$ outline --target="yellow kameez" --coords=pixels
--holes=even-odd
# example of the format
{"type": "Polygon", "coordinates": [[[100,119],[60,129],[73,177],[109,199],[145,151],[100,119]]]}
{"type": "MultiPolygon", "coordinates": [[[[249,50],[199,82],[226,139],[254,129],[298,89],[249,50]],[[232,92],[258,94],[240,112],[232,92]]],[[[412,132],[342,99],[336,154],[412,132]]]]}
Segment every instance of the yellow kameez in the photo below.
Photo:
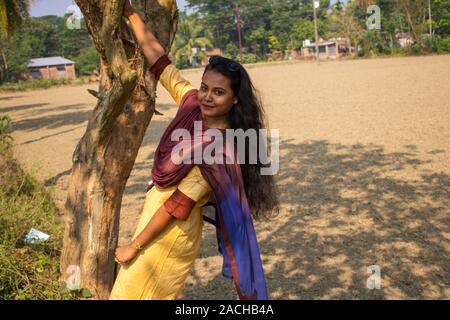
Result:
{"type": "MultiPolygon", "coordinates": [[[[126,300],[130,299],[157,300],[176,299],[183,289],[185,281],[200,250],[203,222],[201,208],[209,199],[211,188],[202,176],[198,167],[194,166],[186,176],[178,185],[169,188],[161,189],[153,187],[147,194],[143,210],[133,240],[142,231],[155,213],[177,189],[197,203],[186,220],[176,219],[147,246],[140,253],[135,259],[126,266],[122,267],[119,272],[110,296],[111,300],[126,300]]],[[[160,77],[161,82],[179,105],[185,93],[193,88],[188,81],[184,80],[177,69],[172,65],[168,65],[160,77]]]]}

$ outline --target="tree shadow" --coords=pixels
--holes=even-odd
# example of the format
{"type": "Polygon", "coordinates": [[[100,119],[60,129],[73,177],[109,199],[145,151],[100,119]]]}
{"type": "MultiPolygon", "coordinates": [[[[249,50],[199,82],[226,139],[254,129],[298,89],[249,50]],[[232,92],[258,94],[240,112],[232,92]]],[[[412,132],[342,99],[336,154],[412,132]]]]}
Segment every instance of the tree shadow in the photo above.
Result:
{"type": "Polygon", "coordinates": [[[5,100],[10,100],[23,97],[24,96],[3,96],[5,97],[0,97],[0,101],[5,100]]]}
{"type": "Polygon", "coordinates": [[[0,110],[0,112],[5,113],[7,113],[21,111],[36,108],[38,108],[49,105],[49,103],[40,103],[36,104],[30,104],[22,105],[7,107],[2,107],[0,110]]]}
{"type": "Polygon", "coordinates": [[[72,125],[77,125],[86,122],[89,118],[92,113],[92,109],[87,111],[66,112],[54,115],[50,115],[37,118],[27,119],[17,121],[13,121],[13,126],[14,130],[18,130],[29,131],[39,130],[44,128],[49,129],[54,129],[65,126],[72,125]]]}
{"type": "MultiPolygon", "coordinates": [[[[448,299],[450,272],[449,248],[450,216],[450,176],[442,172],[429,172],[424,165],[430,162],[421,160],[415,151],[388,153],[381,145],[367,144],[341,145],[322,140],[308,143],[296,143],[291,140],[285,140],[280,145],[280,170],[276,177],[282,209],[279,215],[270,221],[255,221],[269,292],[272,299],[448,299]],[[381,289],[368,289],[369,276],[374,278],[368,268],[373,265],[381,271],[381,289]],[[403,175],[412,169],[415,175],[403,175]]],[[[220,274],[222,259],[218,254],[214,229],[208,226],[204,229],[201,253],[195,264],[182,297],[186,299],[236,299],[233,283],[220,274]]],[[[414,147],[407,150],[418,150],[414,147]]]]}
{"type": "Polygon", "coordinates": [[[29,144],[50,138],[57,136],[74,131],[78,129],[86,127],[83,125],[80,126],[78,126],[71,129],[65,130],[52,134],[43,136],[35,139],[29,140],[19,144],[20,145],[24,145],[29,144]]]}
{"type": "Polygon", "coordinates": [[[82,110],[87,108],[91,105],[90,104],[82,103],[80,104],[60,105],[53,106],[48,108],[41,108],[27,113],[27,116],[30,116],[41,115],[45,113],[67,113],[67,111],[72,110],[82,110]]]}

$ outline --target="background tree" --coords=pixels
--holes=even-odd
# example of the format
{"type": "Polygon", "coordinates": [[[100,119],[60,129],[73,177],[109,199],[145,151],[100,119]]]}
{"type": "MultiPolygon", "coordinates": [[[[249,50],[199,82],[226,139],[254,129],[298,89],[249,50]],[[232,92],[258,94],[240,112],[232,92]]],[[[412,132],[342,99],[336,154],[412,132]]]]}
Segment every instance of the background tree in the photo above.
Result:
{"type": "Polygon", "coordinates": [[[5,34],[9,36],[20,26],[24,18],[28,17],[30,4],[33,1],[27,0],[0,0],[0,32],[5,34]]]}
{"type": "Polygon", "coordinates": [[[236,2],[233,0],[187,0],[188,7],[192,10],[199,13],[197,22],[202,24],[203,27],[214,34],[214,40],[213,45],[218,48],[224,50],[227,44],[231,41],[237,40],[235,18],[234,13],[234,6],[236,2]]]}
{"type": "Polygon", "coordinates": [[[424,39],[420,36],[427,33],[428,11],[428,0],[397,0],[400,7],[403,11],[406,16],[410,31],[414,41],[422,44],[424,39]]]}
{"type": "Polygon", "coordinates": [[[29,8],[31,1],[29,0],[0,0],[0,68],[0,82],[4,81],[8,74],[8,62],[4,52],[4,44],[7,39],[18,29],[22,22],[29,14],[29,8]]]}
{"type": "Polygon", "coordinates": [[[263,60],[269,52],[269,32],[264,26],[260,26],[256,29],[246,33],[245,38],[249,51],[254,53],[263,60]]]}
{"type": "Polygon", "coordinates": [[[434,28],[434,32],[439,35],[442,36],[446,35],[450,35],[450,0],[433,0],[432,5],[433,17],[432,17],[434,28]]]}
{"type": "MultiPolygon", "coordinates": [[[[62,280],[69,283],[79,271],[81,287],[90,291],[94,298],[107,299],[114,280],[114,252],[118,242],[120,208],[124,190],[146,130],[155,110],[155,94],[156,82],[151,73],[142,52],[122,16],[124,0],[77,0],[76,2],[85,17],[87,28],[99,53],[101,62],[100,70],[101,78],[98,92],[91,92],[98,100],[90,118],[85,133],[79,142],[73,155],[73,165],[64,215],[65,226],[61,265],[62,280]]],[[[133,5],[140,13],[146,24],[168,52],[174,37],[177,21],[177,10],[175,0],[148,0],[146,1],[132,1],[133,5]]]]}
{"type": "Polygon", "coordinates": [[[81,50],[78,56],[74,58],[76,63],[77,73],[82,76],[86,76],[92,74],[94,70],[98,70],[99,66],[99,55],[97,51],[94,46],[89,46],[81,50]]]}
{"type": "Polygon", "coordinates": [[[332,11],[327,18],[327,26],[328,34],[333,37],[337,37],[341,36],[346,38],[348,42],[347,44],[348,48],[353,48],[357,51],[358,46],[357,44],[360,37],[364,30],[357,18],[355,3],[349,2],[345,8],[341,7],[343,5],[341,4],[333,7],[332,11]]]}
{"type": "Polygon", "coordinates": [[[355,2],[356,6],[357,6],[364,9],[365,10],[371,5],[378,4],[377,1],[378,0],[355,0],[355,2]]]}
{"type": "Polygon", "coordinates": [[[195,52],[194,48],[200,49],[204,48],[209,49],[213,47],[211,32],[207,29],[203,28],[197,19],[197,15],[188,16],[184,13],[181,13],[179,18],[178,29],[172,49],[172,55],[177,66],[182,67],[190,67],[199,64],[201,60],[205,58],[205,54],[200,50],[195,52]]]}

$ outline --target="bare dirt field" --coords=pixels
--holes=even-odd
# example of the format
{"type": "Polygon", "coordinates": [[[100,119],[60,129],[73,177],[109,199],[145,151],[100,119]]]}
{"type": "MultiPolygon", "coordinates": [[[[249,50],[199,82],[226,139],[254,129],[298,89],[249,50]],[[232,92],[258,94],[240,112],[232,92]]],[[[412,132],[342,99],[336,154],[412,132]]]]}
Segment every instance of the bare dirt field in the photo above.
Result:
{"type": "MultiPolygon", "coordinates": [[[[280,131],[280,169],[276,177],[282,205],[281,214],[273,221],[255,222],[271,299],[450,299],[450,55],[328,62],[318,67],[312,63],[265,65],[248,69],[261,94],[267,110],[270,127],[280,131]],[[366,286],[370,276],[369,265],[381,272],[381,288],[371,290],[366,286]]],[[[73,149],[82,135],[95,102],[86,90],[97,85],[88,85],[0,95],[0,114],[9,114],[14,122],[15,156],[51,190],[58,205],[62,206],[65,200],[73,149]]],[[[122,205],[120,243],[130,240],[139,217],[152,164],[153,155],[160,137],[176,111],[176,106],[163,88],[158,88],[158,108],[165,116],[155,116],[149,127],[127,186],[122,205]]],[[[218,253],[214,230],[209,224],[205,224],[201,252],[187,281],[183,299],[236,299],[233,283],[221,276],[221,258],[218,253]]],[[[184,76],[198,86],[201,78],[201,71],[187,71],[184,76]]]]}

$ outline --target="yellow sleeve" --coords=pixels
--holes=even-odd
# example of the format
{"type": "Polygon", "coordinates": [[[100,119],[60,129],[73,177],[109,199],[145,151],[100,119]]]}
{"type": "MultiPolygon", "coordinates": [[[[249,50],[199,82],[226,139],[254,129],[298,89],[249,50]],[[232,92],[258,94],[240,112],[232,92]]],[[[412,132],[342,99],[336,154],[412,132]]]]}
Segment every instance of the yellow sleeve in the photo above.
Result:
{"type": "Polygon", "coordinates": [[[180,183],[177,188],[180,191],[194,201],[197,202],[201,199],[212,190],[207,181],[203,177],[198,166],[194,166],[186,176],[180,183]]]}
{"type": "Polygon", "coordinates": [[[192,210],[197,202],[207,195],[208,195],[211,190],[210,186],[202,176],[198,167],[194,166],[186,176],[182,180],[174,192],[163,204],[164,209],[171,215],[177,219],[182,220],[187,220],[192,210]]]}
{"type": "Polygon", "coordinates": [[[165,88],[171,95],[176,103],[178,107],[181,102],[184,95],[190,90],[195,89],[191,84],[191,83],[182,77],[180,72],[174,65],[170,64],[164,69],[159,79],[161,83],[165,88]]]}

